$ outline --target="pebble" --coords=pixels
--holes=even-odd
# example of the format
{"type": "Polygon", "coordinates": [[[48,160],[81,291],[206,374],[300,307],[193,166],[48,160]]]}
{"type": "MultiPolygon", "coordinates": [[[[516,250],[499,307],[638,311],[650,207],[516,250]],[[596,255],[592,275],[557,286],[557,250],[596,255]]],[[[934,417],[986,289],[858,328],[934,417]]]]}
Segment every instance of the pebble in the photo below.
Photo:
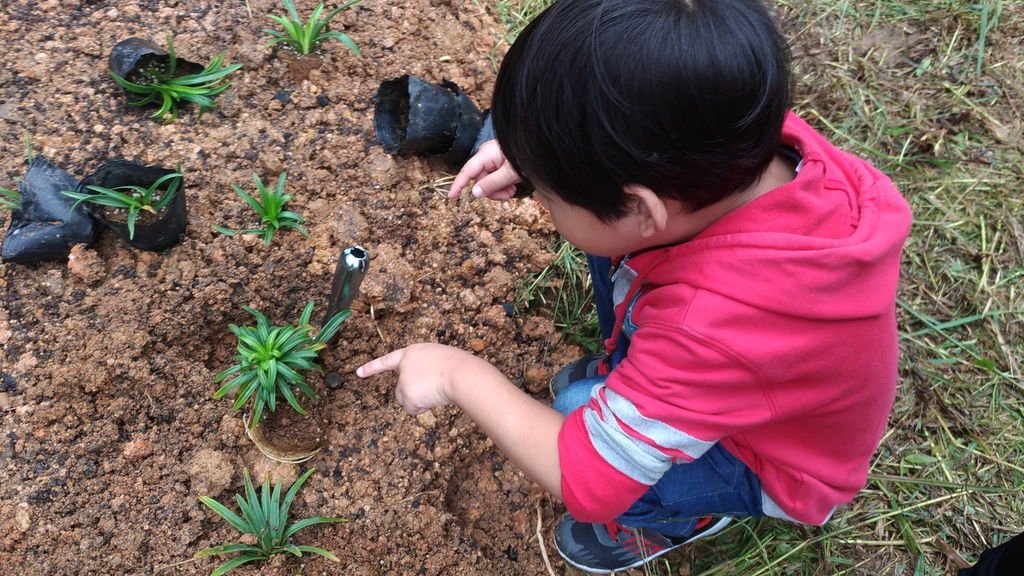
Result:
{"type": "Polygon", "coordinates": [[[5,392],[0,392],[0,412],[7,411],[11,406],[11,401],[9,393],[5,392]]]}
{"type": "Polygon", "coordinates": [[[336,372],[330,372],[326,374],[325,379],[327,387],[331,389],[337,389],[341,387],[343,383],[343,378],[340,373],[336,372]]]}
{"type": "Polygon", "coordinates": [[[129,461],[137,461],[143,459],[152,453],[152,447],[149,441],[143,440],[135,440],[125,444],[122,451],[125,458],[129,461]]]}
{"type": "Polygon", "coordinates": [[[481,339],[474,339],[469,342],[470,347],[473,351],[478,353],[483,351],[486,347],[486,342],[481,339]]]}
{"type": "Polygon", "coordinates": [[[15,526],[18,531],[24,533],[31,527],[32,523],[28,504],[20,503],[15,514],[15,526]]]}

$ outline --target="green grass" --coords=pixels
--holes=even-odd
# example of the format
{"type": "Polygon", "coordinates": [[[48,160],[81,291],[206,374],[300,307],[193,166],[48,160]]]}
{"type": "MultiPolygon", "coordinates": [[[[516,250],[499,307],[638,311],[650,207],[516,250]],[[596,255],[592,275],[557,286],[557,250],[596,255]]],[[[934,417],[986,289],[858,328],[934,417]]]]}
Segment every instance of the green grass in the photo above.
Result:
{"type": "MultiPolygon", "coordinates": [[[[1021,129],[1024,124],[1024,80],[1018,39],[1024,36],[1024,4],[998,1],[967,2],[954,0],[781,0],[777,6],[792,44],[797,88],[794,109],[837,145],[868,159],[894,179],[914,209],[915,222],[906,247],[897,313],[901,338],[901,381],[888,432],[876,455],[866,489],[822,527],[803,527],[770,520],[744,520],[714,539],[670,555],[647,573],[719,576],[858,574],[948,575],[984,550],[1024,530],[1024,384],[1021,366],[1024,350],[1022,279],[1024,275],[1024,180],[1021,129]]],[[[496,2],[495,9],[512,38],[540,2],[496,2]]],[[[564,290],[583,293],[588,289],[580,283],[564,290]]]]}
{"type": "Polygon", "coordinates": [[[516,306],[517,312],[551,315],[556,326],[562,331],[564,340],[580,345],[590,352],[601,350],[601,338],[594,306],[590,277],[585,255],[579,250],[566,242],[559,240],[553,251],[553,261],[543,269],[520,282],[517,289],[516,306]]]}

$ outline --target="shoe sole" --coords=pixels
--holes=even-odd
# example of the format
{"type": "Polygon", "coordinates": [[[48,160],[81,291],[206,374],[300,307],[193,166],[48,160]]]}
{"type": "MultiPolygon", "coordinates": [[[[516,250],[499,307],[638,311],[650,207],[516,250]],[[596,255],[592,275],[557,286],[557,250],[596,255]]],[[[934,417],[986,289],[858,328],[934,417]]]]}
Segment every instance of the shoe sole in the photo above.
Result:
{"type": "Polygon", "coordinates": [[[563,561],[577,569],[581,570],[590,574],[612,574],[640,567],[665,554],[680,547],[693,542],[713,535],[725,529],[732,521],[732,517],[721,517],[717,522],[706,529],[679,544],[665,549],[646,557],[641,560],[630,565],[617,568],[613,570],[598,569],[578,564],[567,558],[559,553],[563,561]]]}

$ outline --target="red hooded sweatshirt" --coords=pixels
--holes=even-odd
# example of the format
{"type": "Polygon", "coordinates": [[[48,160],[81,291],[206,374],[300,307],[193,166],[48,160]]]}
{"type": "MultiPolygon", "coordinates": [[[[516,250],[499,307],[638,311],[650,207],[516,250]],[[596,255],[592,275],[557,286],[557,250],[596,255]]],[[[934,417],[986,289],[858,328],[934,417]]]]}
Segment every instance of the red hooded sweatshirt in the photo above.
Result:
{"type": "Polygon", "coordinates": [[[895,302],[901,250],[912,219],[907,205],[889,179],[865,162],[837,149],[792,113],[784,125],[783,142],[801,153],[802,165],[794,180],[729,213],[687,243],[635,253],[623,263],[637,274],[616,310],[618,331],[632,302],[629,320],[634,326],[627,355],[593,394],[590,403],[569,415],[558,437],[564,502],[577,521],[606,522],[625,512],[671,465],[693,461],[717,442],[752,469],[763,484],[766,514],[810,524],[823,524],[837,506],[850,500],[863,487],[871,458],[883,434],[895,394],[898,356],[895,302]]]}

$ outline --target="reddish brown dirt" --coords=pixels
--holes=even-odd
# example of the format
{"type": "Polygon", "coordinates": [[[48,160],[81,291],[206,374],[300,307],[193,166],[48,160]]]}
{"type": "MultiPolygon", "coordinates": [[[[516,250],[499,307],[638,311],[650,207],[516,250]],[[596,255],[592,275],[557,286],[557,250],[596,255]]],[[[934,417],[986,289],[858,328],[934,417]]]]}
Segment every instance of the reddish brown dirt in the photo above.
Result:
{"type": "MultiPolygon", "coordinates": [[[[235,541],[236,533],[196,500],[206,494],[226,501],[241,485],[243,469],[291,481],[310,465],[317,468],[295,506],[296,518],[317,515],[345,516],[352,521],[300,532],[299,543],[320,545],[340,556],[340,565],[318,559],[281,558],[238,574],[546,574],[535,532],[539,512],[548,534],[559,509],[512,466],[463,414],[449,407],[413,419],[393,402],[393,375],[359,381],[352,372],[359,364],[408,342],[437,341],[476,350],[534,395],[545,397],[547,376],[580,351],[556,344],[555,330],[547,318],[506,314],[518,281],[545,264],[554,233],[534,202],[447,201],[431,184],[447,169],[438,161],[387,156],[374,140],[372,94],[380,82],[408,72],[433,81],[451,79],[481,103],[489,97],[499,26],[476,3],[414,0],[399,3],[365,0],[337,20],[365,52],[357,58],[336,41],[323,47],[321,66],[294,76],[295,66],[264,45],[265,14],[281,10],[269,0],[242,2],[20,0],[0,3],[0,186],[13,187],[25,170],[23,142],[80,179],[106,159],[121,157],[172,168],[180,160],[186,177],[190,222],[184,243],[160,253],[139,252],[107,231],[93,248],[77,247],[68,262],[0,266],[0,562],[4,574],[208,574],[219,562],[209,559],[178,564],[203,547],[235,541]],[[339,342],[320,359],[336,388],[317,375],[311,381],[322,397],[312,408],[322,415],[327,443],[319,455],[304,466],[275,465],[256,451],[226,400],[213,401],[214,375],[230,364],[236,342],[226,326],[251,321],[241,306],[256,307],[277,323],[292,322],[310,299],[322,314],[339,251],[352,243],[365,246],[374,260],[339,342]],[[185,109],[179,122],[162,126],[132,107],[106,73],[106,59],[113,44],[132,35],[162,43],[169,33],[181,57],[204,63],[219,53],[244,66],[214,111],[197,121],[194,109],[185,109]],[[250,189],[253,171],[270,182],[284,169],[295,200],[290,206],[307,218],[310,238],[285,230],[266,248],[254,237],[227,237],[212,232],[211,225],[246,226],[247,209],[229,188],[234,182],[250,189]]],[[[299,0],[300,13],[309,14],[315,3],[299,0]]],[[[4,230],[11,217],[0,212],[4,230]]]]}

